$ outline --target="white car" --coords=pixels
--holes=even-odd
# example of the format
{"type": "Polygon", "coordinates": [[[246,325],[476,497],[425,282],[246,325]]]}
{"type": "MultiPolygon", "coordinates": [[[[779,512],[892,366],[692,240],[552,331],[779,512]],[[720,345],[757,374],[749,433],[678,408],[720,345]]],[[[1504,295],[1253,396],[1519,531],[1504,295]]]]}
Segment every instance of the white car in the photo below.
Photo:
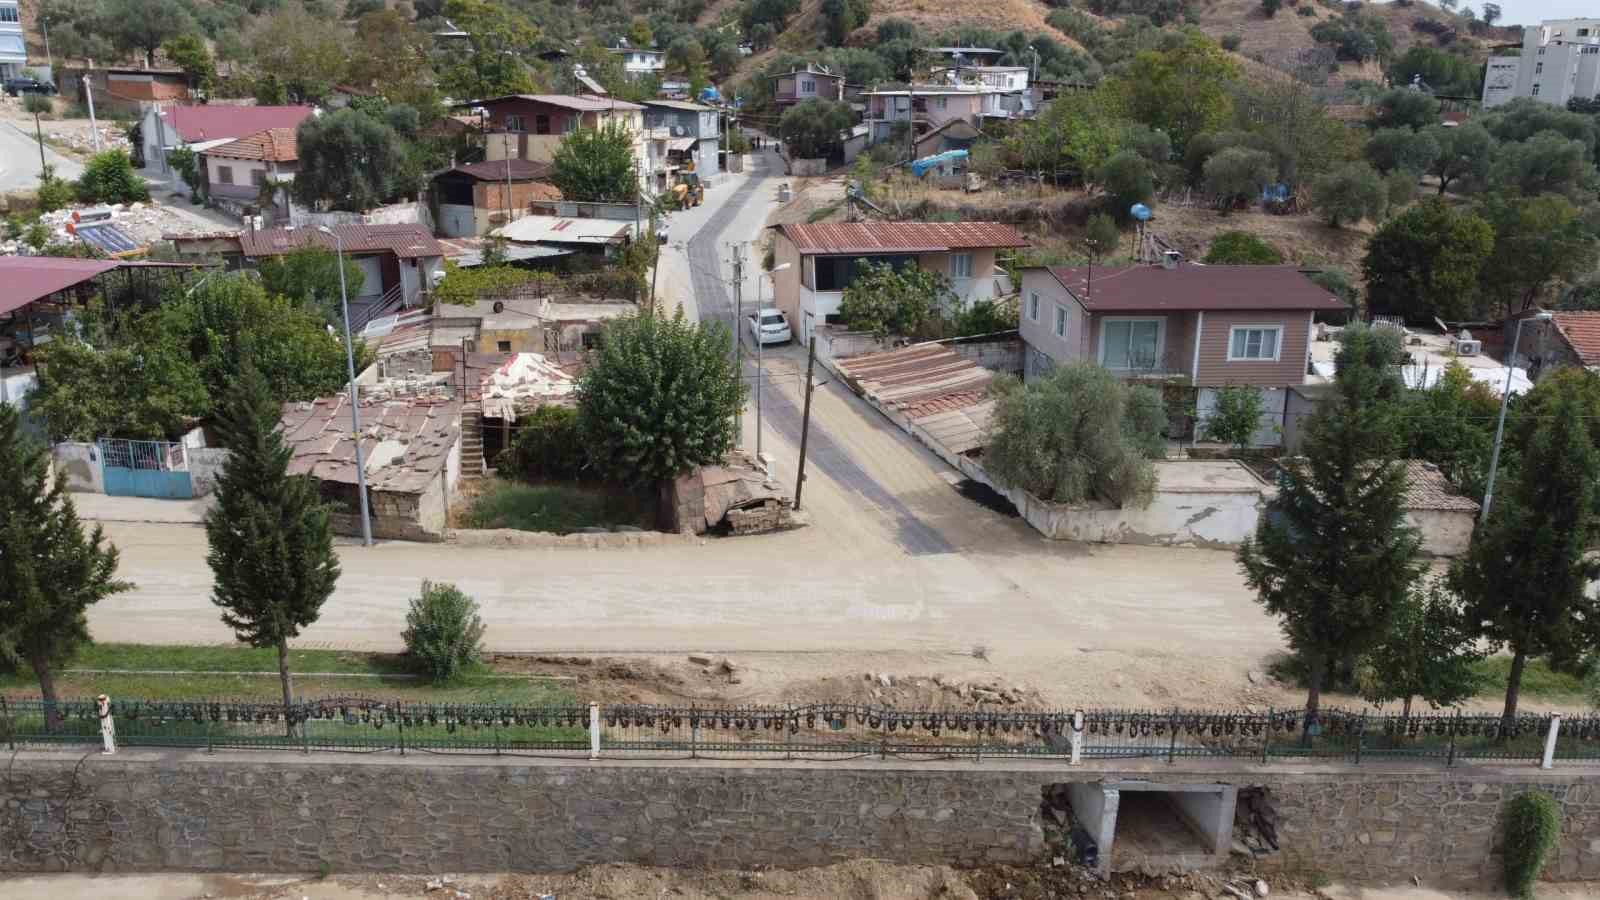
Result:
{"type": "Polygon", "coordinates": [[[776,308],[768,308],[747,316],[747,323],[753,338],[760,344],[764,345],[788,343],[792,338],[792,332],[786,316],[776,308]]]}

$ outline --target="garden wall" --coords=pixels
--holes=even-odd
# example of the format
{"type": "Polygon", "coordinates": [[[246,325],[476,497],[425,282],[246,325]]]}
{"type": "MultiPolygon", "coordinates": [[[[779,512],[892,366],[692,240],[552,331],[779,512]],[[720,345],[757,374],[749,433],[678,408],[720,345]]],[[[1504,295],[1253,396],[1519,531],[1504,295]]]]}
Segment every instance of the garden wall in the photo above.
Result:
{"type": "Polygon", "coordinates": [[[1600,878],[1600,773],[1580,767],[1542,771],[1530,765],[1441,767],[1395,762],[1349,766],[1191,761],[1171,765],[1124,760],[1083,765],[1001,760],[898,763],[875,761],[733,763],[370,756],[357,758],[277,753],[123,752],[116,756],[21,752],[0,775],[0,871],[318,871],[396,872],[559,871],[608,862],[711,867],[806,866],[865,856],[909,863],[1028,863],[1045,853],[1040,798],[1051,786],[1136,781],[1265,788],[1277,815],[1281,851],[1258,859],[1262,869],[1317,872],[1338,880],[1483,888],[1500,880],[1502,818],[1509,799],[1530,789],[1550,792],[1564,811],[1563,835],[1544,875],[1565,880],[1600,878]]]}

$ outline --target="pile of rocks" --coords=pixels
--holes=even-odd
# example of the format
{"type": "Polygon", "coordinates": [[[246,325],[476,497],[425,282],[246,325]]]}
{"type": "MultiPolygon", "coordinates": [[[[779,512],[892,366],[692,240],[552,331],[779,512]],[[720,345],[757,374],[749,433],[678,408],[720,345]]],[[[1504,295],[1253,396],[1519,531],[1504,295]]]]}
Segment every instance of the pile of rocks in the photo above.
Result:
{"type": "Polygon", "coordinates": [[[1278,816],[1266,787],[1254,786],[1242,788],[1238,791],[1233,835],[1232,852],[1237,856],[1249,859],[1275,852],[1279,849],[1277,830],[1278,816]]]}
{"type": "Polygon", "coordinates": [[[98,130],[100,138],[100,147],[96,149],[92,131],[88,127],[72,130],[44,129],[47,143],[81,153],[91,153],[117,149],[127,150],[132,146],[120,127],[105,125],[99,125],[98,130]]]}
{"type": "Polygon", "coordinates": [[[1038,705],[1039,693],[1025,684],[1012,684],[998,677],[993,677],[983,680],[968,681],[934,676],[933,682],[944,691],[980,705],[1038,705]]]}
{"type": "Polygon", "coordinates": [[[739,674],[739,667],[726,657],[713,657],[706,654],[695,653],[687,655],[688,662],[701,667],[701,672],[704,677],[724,679],[727,684],[740,684],[742,680],[739,674]]]}

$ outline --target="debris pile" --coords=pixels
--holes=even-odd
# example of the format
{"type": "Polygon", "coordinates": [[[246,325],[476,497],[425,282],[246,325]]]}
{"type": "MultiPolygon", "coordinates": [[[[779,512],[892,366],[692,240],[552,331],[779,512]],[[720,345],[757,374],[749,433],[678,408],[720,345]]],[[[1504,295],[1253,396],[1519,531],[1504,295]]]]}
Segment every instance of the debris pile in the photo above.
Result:
{"type": "Polygon", "coordinates": [[[73,130],[44,129],[46,143],[76,152],[87,154],[117,149],[128,150],[131,145],[125,133],[120,127],[112,125],[102,125],[97,128],[100,138],[100,144],[97,151],[92,130],[87,127],[73,130]]]}
{"type": "Polygon", "coordinates": [[[726,657],[713,657],[707,654],[699,653],[691,653],[687,658],[690,663],[702,667],[702,675],[709,678],[723,678],[727,684],[740,684],[742,680],[739,674],[740,670],[738,666],[726,657]]]}
{"type": "Polygon", "coordinates": [[[1054,868],[1069,864],[1081,867],[1091,874],[1098,871],[1100,864],[1098,842],[1074,817],[1071,807],[1069,785],[1060,783],[1047,786],[1043,791],[1040,807],[1041,823],[1050,863],[1054,868]]]}
{"type": "MultiPolygon", "coordinates": [[[[39,220],[49,231],[53,242],[77,242],[67,226],[74,222],[73,213],[81,215],[93,211],[96,224],[110,224],[127,237],[135,247],[147,247],[163,240],[163,234],[191,231],[196,227],[196,220],[193,216],[179,211],[175,208],[156,203],[135,202],[130,204],[114,204],[106,206],[65,208],[41,214],[39,220]]],[[[23,251],[19,241],[12,240],[0,243],[0,254],[13,255],[23,251]]]]}
{"type": "Polygon", "coordinates": [[[1279,849],[1277,830],[1278,816],[1265,787],[1255,786],[1240,789],[1237,794],[1232,851],[1237,856],[1249,859],[1275,852],[1279,849]]]}

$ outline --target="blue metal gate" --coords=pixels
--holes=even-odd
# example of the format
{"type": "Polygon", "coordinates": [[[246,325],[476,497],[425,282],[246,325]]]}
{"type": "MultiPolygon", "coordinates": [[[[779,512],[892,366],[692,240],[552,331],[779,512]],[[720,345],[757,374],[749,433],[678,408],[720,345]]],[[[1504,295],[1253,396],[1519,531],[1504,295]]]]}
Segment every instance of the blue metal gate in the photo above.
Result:
{"type": "Polygon", "coordinates": [[[103,439],[97,442],[102,455],[105,490],[108,495],[145,497],[169,499],[190,499],[194,496],[192,482],[183,446],[177,443],[112,439],[103,439]]]}

